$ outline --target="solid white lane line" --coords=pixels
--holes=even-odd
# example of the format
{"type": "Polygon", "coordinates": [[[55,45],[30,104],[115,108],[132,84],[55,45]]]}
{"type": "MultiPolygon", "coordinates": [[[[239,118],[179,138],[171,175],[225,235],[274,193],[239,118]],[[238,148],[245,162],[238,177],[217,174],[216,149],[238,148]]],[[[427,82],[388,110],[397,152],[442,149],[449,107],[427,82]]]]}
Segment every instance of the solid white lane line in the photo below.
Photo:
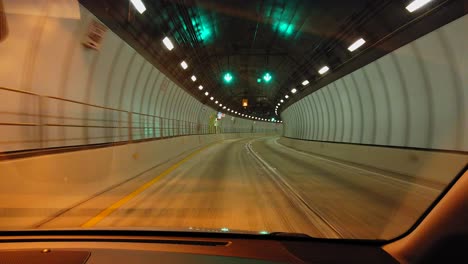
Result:
{"type": "MultiPolygon", "coordinates": [[[[339,232],[337,228],[332,225],[317,209],[309,205],[305,199],[301,196],[299,192],[292,187],[272,166],[258,155],[252,148],[251,143],[259,139],[255,139],[246,144],[246,147],[262,168],[271,176],[273,180],[287,188],[287,190],[282,190],[287,194],[293,194],[289,197],[298,200],[298,205],[303,205],[303,210],[312,213],[314,216],[314,220],[318,220],[322,223],[320,231],[327,237],[343,238],[343,235],[339,232]],[[327,231],[322,230],[327,228],[327,231]]],[[[315,226],[316,225],[320,224],[316,221],[314,221],[315,226]]]]}

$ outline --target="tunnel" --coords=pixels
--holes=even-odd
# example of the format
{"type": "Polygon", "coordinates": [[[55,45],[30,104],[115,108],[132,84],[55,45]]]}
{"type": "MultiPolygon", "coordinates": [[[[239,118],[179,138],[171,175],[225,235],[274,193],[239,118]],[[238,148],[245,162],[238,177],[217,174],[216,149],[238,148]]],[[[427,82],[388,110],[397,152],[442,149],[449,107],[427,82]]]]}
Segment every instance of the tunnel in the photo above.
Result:
{"type": "Polygon", "coordinates": [[[205,230],[241,230],[251,232],[290,232],[325,238],[390,239],[403,234],[418,220],[468,162],[468,4],[462,0],[406,1],[273,1],[211,1],[48,0],[28,1],[0,0],[0,228],[5,229],[95,228],[185,228],[205,230]]]}

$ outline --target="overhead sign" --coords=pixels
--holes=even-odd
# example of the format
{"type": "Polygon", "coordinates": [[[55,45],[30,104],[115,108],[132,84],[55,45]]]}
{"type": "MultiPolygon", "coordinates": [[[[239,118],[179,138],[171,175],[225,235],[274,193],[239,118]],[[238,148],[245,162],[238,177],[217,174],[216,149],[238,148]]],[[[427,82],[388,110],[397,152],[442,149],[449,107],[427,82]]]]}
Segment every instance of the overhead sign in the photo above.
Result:
{"type": "Polygon", "coordinates": [[[246,98],[242,99],[242,105],[243,107],[247,107],[248,105],[248,99],[244,99],[246,98]]]}

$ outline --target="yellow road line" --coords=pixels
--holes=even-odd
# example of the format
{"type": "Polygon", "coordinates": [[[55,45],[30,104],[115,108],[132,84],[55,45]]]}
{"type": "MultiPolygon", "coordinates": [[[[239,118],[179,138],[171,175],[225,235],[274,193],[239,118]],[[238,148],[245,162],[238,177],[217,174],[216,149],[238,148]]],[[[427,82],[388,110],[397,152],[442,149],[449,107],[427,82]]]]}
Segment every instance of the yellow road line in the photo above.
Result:
{"type": "Polygon", "coordinates": [[[112,213],[120,207],[138,195],[157,182],[169,174],[181,165],[189,160],[202,151],[215,144],[211,144],[204,147],[192,153],[183,159],[173,165],[154,178],[143,185],[131,193],[121,199],[89,220],[85,223],[80,226],[82,227],[92,227],[94,226],[112,213]]]}

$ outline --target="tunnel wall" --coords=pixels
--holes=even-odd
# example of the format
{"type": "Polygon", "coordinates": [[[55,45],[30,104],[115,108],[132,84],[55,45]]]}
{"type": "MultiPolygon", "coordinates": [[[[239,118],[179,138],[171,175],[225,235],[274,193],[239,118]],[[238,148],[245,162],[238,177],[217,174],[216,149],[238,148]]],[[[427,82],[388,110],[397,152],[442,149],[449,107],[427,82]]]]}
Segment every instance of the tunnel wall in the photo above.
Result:
{"type": "Polygon", "coordinates": [[[468,151],[468,54],[467,50],[468,36],[468,15],[458,19],[337,80],[294,103],[281,113],[284,124],[284,136],[292,138],[317,141],[337,142],[432,149],[468,151]]]}
{"type": "Polygon", "coordinates": [[[213,121],[217,111],[197,100],[166,76],[113,32],[108,30],[98,51],[82,46],[90,22],[98,19],[76,1],[38,1],[23,5],[15,0],[4,0],[9,35],[0,42],[0,86],[11,90],[0,89],[0,123],[9,124],[0,126],[0,152],[44,148],[106,143],[191,134],[199,134],[229,132],[262,132],[275,130],[280,126],[262,122],[257,122],[227,115],[218,125],[218,129],[214,128],[213,121]]]}
{"type": "Polygon", "coordinates": [[[381,171],[383,176],[389,172],[405,176],[404,179],[412,182],[417,181],[441,188],[447,185],[468,163],[468,155],[462,153],[439,151],[431,151],[414,149],[363,145],[356,144],[336,143],[313,141],[307,141],[296,139],[282,137],[277,141],[281,144],[296,150],[317,155],[324,158],[331,158],[332,161],[344,162],[358,168],[370,168],[372,172],[381,171]]]}

